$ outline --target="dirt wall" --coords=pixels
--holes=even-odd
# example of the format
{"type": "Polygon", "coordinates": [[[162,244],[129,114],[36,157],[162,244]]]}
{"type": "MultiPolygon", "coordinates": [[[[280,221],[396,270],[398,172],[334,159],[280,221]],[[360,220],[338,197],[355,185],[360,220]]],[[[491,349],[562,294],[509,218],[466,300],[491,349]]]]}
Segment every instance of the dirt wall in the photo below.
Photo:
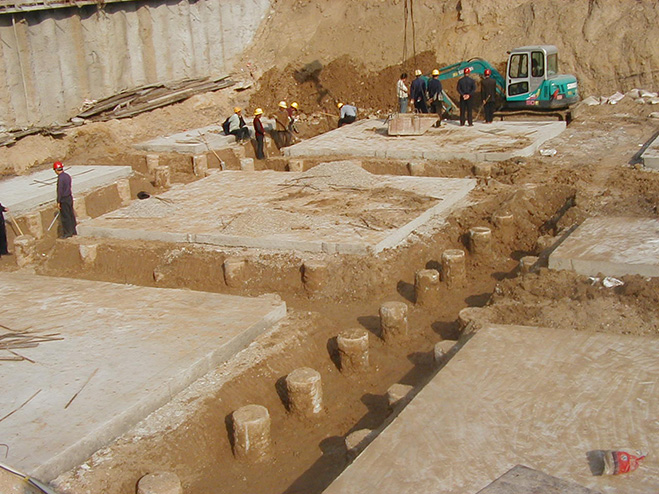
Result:
{"type": "MultiPolygon", "coordinates": [[[[558,46],[561,72],[576,74],[582,94],[610,94],[618,90],[624,91],[636,87],[655,90],[659,84],[659,46],[655,41],[659,35],[659,3],[653,0],[624,1],[616,0],[577,0],[570,2],[559,0],[443,0],[408,1],[396,0],[365,0],[358,2],[330,0],[280,0],[273,3],[274,12],[260,30],[253,46],[245,53],[248,60],[258,60],[261,67],[275,66],[280,70],[291,64],[300,68],[316,59],[325,65],[344,54],[363,65],[366,71],[375,71],[396,64],[425,51],[434,51],[438,62],[448,64],[475,57],[481,57],[496,65],[506,63],[506,51],[516,47],[534,44],[552,44],[558,46]],[[405,16],[405,3],[409,10],[405,16]]],[[[434,67],[422,65],[421,70],[429,71],[434,67]]],[[[393,95],[395,78],[389,90],[393,95]]]]}

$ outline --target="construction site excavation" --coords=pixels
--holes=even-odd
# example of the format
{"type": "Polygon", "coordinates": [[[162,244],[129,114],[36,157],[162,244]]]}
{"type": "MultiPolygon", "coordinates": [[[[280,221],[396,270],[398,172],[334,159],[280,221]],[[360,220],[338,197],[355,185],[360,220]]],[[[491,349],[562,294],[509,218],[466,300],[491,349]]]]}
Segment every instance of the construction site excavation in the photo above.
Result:
{"type": "Polygon", "coordinates": [[[0,494],[418,494],[646,494],[659,492],[659,47],[659,4],[652,0],[543,1],[305,0],[92,0],[78,1],[0,0],[0,109],[0,494]]]}

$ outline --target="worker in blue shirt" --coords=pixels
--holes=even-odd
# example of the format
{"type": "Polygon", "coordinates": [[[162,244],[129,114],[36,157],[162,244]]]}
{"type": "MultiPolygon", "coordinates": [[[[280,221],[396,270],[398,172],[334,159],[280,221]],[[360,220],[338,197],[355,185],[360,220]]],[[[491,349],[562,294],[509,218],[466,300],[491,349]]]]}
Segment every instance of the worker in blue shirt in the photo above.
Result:
{"type": "Polygon", "coordinates": [[[413,101],[415,110],[421,113],[428,113],[428,110],[426,102],[427,96],[427,87],[425,79],[422,76],[421,70],[417,69],[415,71],[415,79],[412,83],[410,89],[410,97],[413,101]]]}
{"type": "Polygon", "coordinates": [[[458,80],[457,87],[458,92],[460,95],[460,125],[464,127],[465,121],[465,115],[469,126],[473,126],[473,98],[476,91],[476,83],[469,75],[471,71],[470,67],[465,68],[463,77],[458,80]]]}

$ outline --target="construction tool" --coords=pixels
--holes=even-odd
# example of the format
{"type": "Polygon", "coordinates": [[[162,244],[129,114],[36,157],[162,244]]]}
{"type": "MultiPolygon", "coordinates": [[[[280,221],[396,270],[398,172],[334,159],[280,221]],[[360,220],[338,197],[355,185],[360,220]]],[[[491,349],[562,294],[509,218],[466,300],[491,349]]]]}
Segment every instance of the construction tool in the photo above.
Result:
{"type": "Polygon", "coordinates": [[[20,235],[23,235],[23,233],[20,227],[11,213],[7,212],[7,213],[14,224],[20,235]]]}
{"type": "Polygon", "coordinates": [[[59,217],[60,213],[60,211],[58,210],[53,220],[49,226],[47,230],[48,231],[50,231],[55,223],[59,217]]]}
{"type": "Polygon", "coordinates": [[[200,140],[204,143],[208,150],[215,156],[219,163],[220,168],[223,172],[225,169],[225,164],[224,162],[218,155],[210,146],[207,140],[204,135],[200,132],[199,131],[199,136],[200,140]]]}

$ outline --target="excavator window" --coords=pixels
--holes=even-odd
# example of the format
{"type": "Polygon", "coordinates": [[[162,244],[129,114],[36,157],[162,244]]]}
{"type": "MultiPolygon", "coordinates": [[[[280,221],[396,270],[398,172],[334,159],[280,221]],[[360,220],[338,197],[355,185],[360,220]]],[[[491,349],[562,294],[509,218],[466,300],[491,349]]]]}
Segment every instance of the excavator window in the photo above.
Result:
{"type": "Polygon", "coordinates": [[[531,72],[532,77],[543,77],[545,72],[544,61],[544,53],[539,51],[534,51],[531,55],[531,61],[532,65],[531,72]]]}
{"type": "Polygon", "coordinates": [[[558,56],[555,52],[554,54],[549,54],[547,57],[547,75],[549,76],[556,75],[558,72],[558,56]]]}
{"type": "Polygon", "coordinates": [[[523,53],[521,54],[516,54],[512,55],[509,65],[509,77],[514,78],[523,78],[528,77],[528,54],[523,53]]]}

